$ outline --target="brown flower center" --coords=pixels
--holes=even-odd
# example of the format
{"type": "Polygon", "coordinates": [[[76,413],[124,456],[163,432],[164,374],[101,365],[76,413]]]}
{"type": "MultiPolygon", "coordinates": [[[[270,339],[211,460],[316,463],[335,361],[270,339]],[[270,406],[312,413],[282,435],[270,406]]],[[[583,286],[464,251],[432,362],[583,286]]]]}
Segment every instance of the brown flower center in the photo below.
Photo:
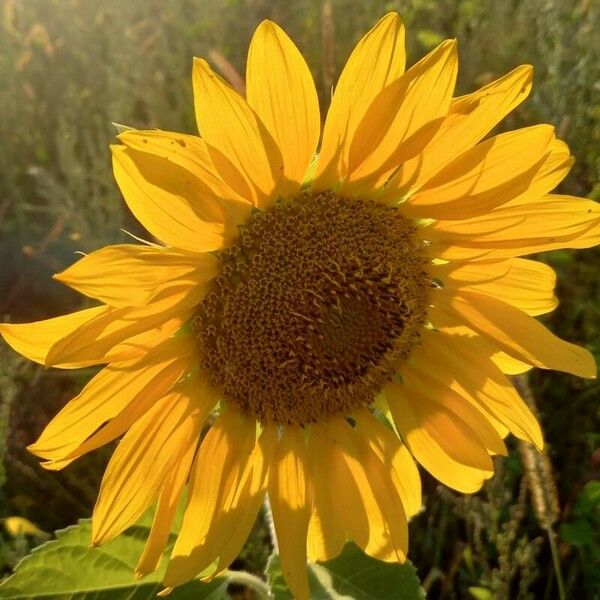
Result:
{"type": "Polygon", "coordinates": [[[371,405],[375,397],[416,342],[426,314],[429,283],[426,254],[415,233],[415,226],[395,209],[369,201],[341,197],[331,192],[305,192],[294,198],[277,201],[267,212],[255,211],[243,227],[235,244],[219,253],[223,272],[214,281],[214,290],[202,301],[193,323],[205,363],[226,400],[234,403],[245,413],[263,422],[302,423],[321,421],[327,417],[371,405]]]}

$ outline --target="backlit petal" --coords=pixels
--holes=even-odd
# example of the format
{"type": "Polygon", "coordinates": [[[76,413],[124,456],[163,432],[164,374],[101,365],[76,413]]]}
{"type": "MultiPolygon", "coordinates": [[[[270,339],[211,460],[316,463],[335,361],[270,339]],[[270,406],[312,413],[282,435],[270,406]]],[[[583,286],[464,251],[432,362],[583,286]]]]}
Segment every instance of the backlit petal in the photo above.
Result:
{"type": "Polygon", "coordinates": [[[179,337],[170,339],[157,346],[154,350],[141,359],[112,364],[104,369],[89,382],[78,396],[69,402],[48,424],[37,441],[28,448],[33,453],[48,460],[61,460],[77,449],[84,441],[106,422],[113,418],[129,404],[137,402],[142,398],[147,402],[161,398],[188,370],[197,359],[194,355],[195,347],[190,338],[179,337]]]}
{"type": "Polygon", "coordinates": [[[536,201],[523,200],[500,207],[487,214],[461,222],[439,222],[423,229],[422,236],[431,241],[430,251],[433,255],[448,260],[466,261],[491,260],[506,258],[562,248],[587,248],[600,243],[600,204],[594,201],[570,196],[549,194],[536,201]]]}
{"type": "Polygon", "coordinates": [[[59,340],[50,348],[46,357],[46,366],[52,366],[66,362],[78,360],[90,365],[125,360],[142,355],[179,328],[189,317],[193,308],[206,292],[207,287],[198,284],[192,277],[189,281],[181,280],[165,284],[148,306],[116,308],[103,312],[81,325],[59,340]]]}
{"type": "Polygon", "coordinates": [[[337,463],[334,467],[337,479],[332,479],[332,493],[346,529],[347,535],[367,554],[377,559],[389,562],[404,561],[408,548],[407,520],[400,497],[392,483],[389,469],[383,466],[377,455],[370,447],[364,435],[354,429],[343,419],[333,419],[328,428],[337,463]]]}
{"type": "Polygon", "coordinates": [[[350,145],[355,135],[356,129],[374,98],[389,84],[403,74],[405,65],[404,27],[396,13],[388,13],[358,43],[347,62],[335,87],[324,128],[322,145],[314,184],[317,189],[324,189],[335,186],[337,182],[347,174],[350,145]]]}
{"type": "Polygon", "coordinates": [[[222,544],[219,550],[219,559],[214,573],[211,578],[218,575],[230,565],[239,554],[251,531],[264,500],[268,478],[268,474],[275,446],[277,432],[274,426],[267,426],[262,432],[253,450],[249,460],[240,475],[240,483],[236,488],[235,493],[230,495],[229,501],[222,506],[223,516],[213,527],[214,535],[218,535],[222,544]]]}
{"type": "Polygon", "coordinates": [[[181,497],[195,454],[196,448],[195,444],[189,446],[187,451],[174,466],[173,470],[167,478],[159,496],[153,522],[142,554],[137,564],[135,571],[136,578],[140,578],[156,570],[159,565],[170,535],[177,507],[181,497]]]}
{"type": "Polygon", "coordinates": [[[443,169],[411,196],[401,208],[404,213],[414,218],[455,219],[466,219],[484,213],[525,193],[529,195],[531,183],[542,166],[554,139],[554,129],[547,125],[539,125],[497,135],[466,151],[443,169]]]}
{"type": "Polygon", "coordinates": [[[127,204],[134,215],[150,233],[170,246],[192,252],[206,252],[221,248],[230,237],[239,221],[237,215],[229,215],[221,202],[212,202],[209,196],[202,197],[202,184],[192,173],[162,157],[123,146],[112,145],[114,175],[127,204]]]}
{"type": "Polygon", "coordinates": [[[246,74],[247,86],[246,90],[247,100],[277,144],[283,157],[284,179],[280,186],[280,191],[283,195],[296,193],[303,181],[309,164],[316,150],[320,134],[320,117],[318,99],[312,76],[304,59],[294,44],[283,30],[272,21],[263,21],[255,31],[249,50],[246,74]]]}
{"type": "Polygon", "coordinates": [[[163,582],[168,588],[180,585],[195,576],[218,558],[219,547],[227,541],[226,532],[223,537],[209,535],[214,520],[218,525],[222,505],[235,490],[239,480],[239,476],[247,464],[255,444],[255,421],[246,419],[236,410],[229,407],[218,418],[207,434],[197,454],[192,470],[186,507],[182,523],[163,582]]]}
{"type": "Polygon", "coordinates": [[[360,123],[352,140],[349,157],[348,183],[343,186],[345,192],[359,193],[373,185],[380,178],[395,169],[403,162],[418,154],[427,144],[441,125],[450,105],[456,79],[458,60],[455,40],[447,40],[409,69],[404,75],[381,91],[375,98],[360,123]]]}
{"type": "Polygon", "coordinates": [[[503,302],[483,295],[470,292],[461,292],[461,296],[447,297],[441,292],[436,294],[435,302],[446,304],[450,311],[455,313],[457,317],[480,334],[489,338],[501,349],[520,360],[541,368],[563,371],[582,377],[592,378],[596,377],[596,366],[593,356],[585,349],[560,339],[553,334],[539,322],[522,311],[503,302]]]}
{"type": "MultiPolygon", "coordinates": [[[[156,401],[156,396],[152,394],[138,396],[135,401],[124,405],[116,415],[103,425],[82,443],[59,460],[42,463],[45,468],[52,470],[60,470],[73,461],[87,453],[101,447],[117,438],[127,431],[133,424],[150,410],[156,401]]],[[[210,375],[205,371],[197,371],[183,382],[177,385],[173,393],[181,395],[186,400],[189,396],[197,405],[206,406],[208,411],[218,403],[220,393],[209,382],[210,375]]],[[[159,379],[159,385],[163,385],[159,379]]]]}
{"type": "Polygon", "coordinates": [[[471,291],[487,295],[512,305],[533,316],[550,312],[557,306],[558,301],[554,293],[556,275],[552,268],[540,262],[518,258],[514,258],[497,262],[455,263],[431,267],[432,276],[440,278],[445,289],[471,291]]]}
{"type": "Polygon", "coordinates": [[[421,153],[405,162],[386,186],[386,196],[399,198],[418,189],[435,174],[465,151],[474,146],[499,123],[502,119],[528,96],[531,89],[533,70],[531,66],[525,65],[517,68],[506,75],[490,83],[473,93],[453,99],[444,122],[421,153]]]}
{"type": "Polygon", "coordinates": [[[147,246],[126,244],[105,247],[85,256],[72,266],[54,277],[83,294],[99,300],[111,306],[118,307],[147,304],[162,287],[165,282],[192,274],[196,275],[199,284],[206,283],[220,272],[220,262],[213,254],[192,255],[165,248],[158,248],[147,246]]]}
{"type": "Polygon", "coordinates": [[[353,415],[360,430],[379,460],[390,472],[393,485],[396,489],[408,517],[415,516],[422,508],[421,492],[421,479],[413,459],[405,445],[401,442],[396,433],[382,423],[367,411],[361,411],[353,415]]]}
{"type": "Polygon", "coordinates": [[[423,356],[422,366],[435,363],[436,367],[430,371],[435,377],[444,382],[457,392],[470,399],[486,413],[501,421],[513,434],[521,439],[532,442],[539,448],[543,448],[543,440],[540,427],[535,417],[519,395],[510,381],[490,359],[492,349],[480,336],[472,337],[457,335],[447,335],[442,332],[428,331],[422,335],[423,346],[419,349],[419,356],[423,356]]]}
{"type": "Polygon", "coordinates": [[[92,541],[96,546],[113,538],[135,522],[158,496],[167,479],[180,462],[196,445],[200,429],[212,407],[189,389],[176,390],[159,400],[131,427],[117,446],[106,469],[92,518],[92,541]]]}
{"type": "Polygon", "coordinates": [[[448,486],[465,493],[472,493],[478,490],[486,479],[493,475],[492,464],[486,451],[479,441],[474,431],[465,423],[432,403],[424,394],[408,397],[405,389],[400,384],[392,383],[386,387],[384,392],[396,426],[417,461],[437,479],[448,486]]]}
{"type": "Polygon", "coordinates": [[[312,509],[313,497],[306,445],[302,428],[294,425],[286,427],[276,447],[269,475],[268,492],[279,549],[282,573],[294,597],[300,600],[309,600],[310,596],[306,562],[307,558],[306,541],[309,522],[312,509]]]}
{"type": "Polygon", "coordinates": [[[327,439],[327,433],[321,425],[315,424],[311,428],[309,443],[309,455],[311,459],[311,473],[313,478],[314,504],[308,530],[307,546],[308,558],[312,561],[321,561],[333,559],[341,552],[346,541],[345,531],[341,516],[337,510],[331,490],[332,472],[333,466],[330,445],[327,439]]]}
{"type": "MultiPolygon", "coordinates": [[[[525,373],[533,368],[533,366],[518,360],[501,351],[492,341],[481,336],[471,328],[461,324],[457,324],[456,316],[447,313],[443,316],[446,320],[450,319],[452,325],[440,327],[436,325],[436,330],[442,332],[447,335],[459,336],[467,338],[477,338],[477,343],[480,347],[482,356],[489,356],[491,361],[506,374],[513,375],[525,373]]],[[[431,307],[429,318],[433,317],[438,310],[438,307],[431,307]]]]}
{"type": "Polygon", "coordinates": [[[253,110],[242,97],[212,71],[204,59],[195,58],[193,69],[193,82],[196,119],[201,136],[206,140],[210,157],[217,170],[228,185],[257,206],[265,206],[275,197],[283,172],[283,163],[281,154],[273,139],[253,110]],[[236,170],[233,177],[231,166],[236,170]],[[238,181],[241,174],[242,182],[238,181]]]}
{"type": "MultiPolygon", "coordinates": [[[[109,309],[105,306],[99,306],[40,321],[20,324],[4,323],[0,324],[0,333],[6,342],[16,351],[30,360],[44,365],[49,349],[59,340],[98,316],[106,313],[109,309]]],[[[79,368],[86,365],[85,361],[75,359],[72,363],[58,363],[53,366],[61,368],[79,368]]]]}
{"type": "MultiPolygon", "coordinates": [[[[400,371],[407,396],[415,402],[419,402],[422,397],[426,395],[431,410],[441,409],[450,419],[459,420],[473,430],[478,441],[492,454],[507,455],[507,451],[503,441],[484,413],[476,409],[452,388],[435,377],[431,375],[433,364],[437,369],[437,362],[434,358],[432,363],[416,359],[410,364],[403,365],[400,371]]],[[[473,457],[469,465],[483,469],[489,468],[490,463],[487,457],[481,459],[480,453],[473,453],[473,457]]]]}
{"type": "Polygon", "coordinates": [[[222,221],[226,226],[227,241],[237,234],[236,225],[245,221],[251,209],[251,203],[223,181],[213,164],[206,141],[197,136],[158,130],[129,130],[118,135],[120,142],[133,149],[155,155],[172,163],[194,176],[194,194],[190,199],[202,198],[200,204],[194,204],[194,208],[204,214],[208,220],[222,221]]]}

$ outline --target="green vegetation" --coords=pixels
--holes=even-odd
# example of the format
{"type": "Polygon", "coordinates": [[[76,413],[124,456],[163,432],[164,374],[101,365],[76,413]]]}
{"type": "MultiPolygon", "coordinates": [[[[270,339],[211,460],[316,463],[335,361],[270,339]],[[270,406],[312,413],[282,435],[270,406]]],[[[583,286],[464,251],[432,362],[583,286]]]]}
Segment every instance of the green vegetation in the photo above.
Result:
{"type": "MultiPolygon", "coordinates": [[[[507,129],[543,122],[552,123],[578,160],[560,191],[600,199],[600,3],[590,0],[372,0],[297,0],[293,2],[258,0],[0,0],[0,316],[16,322],[52,316],[81,306],[79,299],[49,278],[74,260],[74,253],[128,239],[121,229],[144,235],[124,207],[112,177],[108,145],[114,141],[113,121],[135,127],[194,132],[190,71],[192,55],[206,56],[230,78],[243,71],[249,38],[263,17],[277,20],[295,40],[311,65],[325,109],[332,83],[357,39],[385,12],[396,9],[406,20],[410,63],[446,37],[458,37],[460,55],[459,92],[467,92],[525,62],[535,65],[534,89],[530,99],[500,126],[507,129]]],[[[593,598],[599,584],[598,476],[600,467],[599,384],[539,371],[521,388],[539,413],[547,439],[546,452],[539,456],[512,440],[509,458],[497,460],[497,476],[476,496],[464,497],[447,491],[425,476],[425,511],[411,522],[411,557],[430,599],[558,599],[559,569],[567,598],[593,598]]],[[[46,372],[21,360],[2,344],[0,354],[0,517],[19,514],[49,533],[90,514],[109,448],[83,459],[63,473],[44,473],[24,450],[50,418],[93,372],[46,372]]],[[[600,250],[553,253],[542,257],[558,271],[560,307],[544,321],[560,336],[590,348],[600,358],[600,250]]],[[[0,567],[7,576],[16,561],[42,538],[12,536],[0,526],[0,567]]],[[[264,527],[258,526],[238,565],[259,573],[269,552],[264,527]]]]}

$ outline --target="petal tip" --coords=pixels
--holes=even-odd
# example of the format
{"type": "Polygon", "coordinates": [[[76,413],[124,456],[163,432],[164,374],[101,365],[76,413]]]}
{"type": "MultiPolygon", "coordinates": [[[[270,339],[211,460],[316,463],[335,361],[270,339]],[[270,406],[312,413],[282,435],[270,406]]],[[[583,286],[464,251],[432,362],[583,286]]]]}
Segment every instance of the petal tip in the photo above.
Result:
{"type": "Polygon", "coordinates": [[[380,20],[378,24],[381,24],[389,22],[396,22],[396,23],[401,21],[399,14],[395,11],[391,11],[387,13],[380,19],[380,20]]]}
{"type": "Polygon", "coordinates": [[[110,144],[109,146],[112,156],[114,160],[118,160],[120,154],[126,151],[127,150],[126,146],[125,146],[121,144],[110,144]]]}
{"type": "Polygon", "coordinates": [[[37,451],[37,446],[38,442],[33,442],[35,443],[29,444],[30,445],[26,446],[26,450],[32,454],[39,456],[38,452],[37,451]]]}
{"type": "Polygon", "coordinates": [[[281,29],[276,23],[269,19],[263,19],[257,27],[255,31],[255,33],[259,31],[260,30],[267,29],[276,30],[281,29]]]}
{"type": "Polygon", "coordinates": [[[193,57],[193,64],[194,70],[196,70],[200,69],[206,71],[211,71],[210,67],[208,63],[204,58],[198,57],[193,57]]]}

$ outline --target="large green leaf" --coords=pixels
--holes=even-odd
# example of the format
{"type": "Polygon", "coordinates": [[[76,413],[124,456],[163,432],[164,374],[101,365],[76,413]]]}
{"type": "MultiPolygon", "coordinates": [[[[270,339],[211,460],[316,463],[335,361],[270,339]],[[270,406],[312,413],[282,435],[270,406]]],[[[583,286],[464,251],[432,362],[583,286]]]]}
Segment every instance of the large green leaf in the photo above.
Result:
{"type": "MultiPolygon", "coordinates": [[[[311,589],[311,600],[423,600],[425,596],[413,565],[408,561],[403,564],[382,562],[365,555],[354,543],[348,543],[340,555],[331,561],[309,564],[309,578],[311,589]]],[[[284,581],[280,566],[279,557],[274,555],[270,559],[267,572],[274,600],[294,600],[284,581]]]]}
{"type": "MultiPolygon", "coordinates": [[[[56,539],[39,546],[18,564],[14,574],[0,585],[0,599],[41,599],[114,600],[132,600],[153,599],[163,587],[161,583],[167,561],[163,560],[161,567],[154,573],[140,580],[134,579],[134,569],[143,550],[149,531],[149,519],[144,519],[119,537],[98,548],[90,548],[91,522],[83,519],[79,524],[57,532],[56,539]]],[[[193,581],[173,591],[168,600],[219,600],[228,599],[226,579],[218,579],[209,584],[193,581]]]]}

